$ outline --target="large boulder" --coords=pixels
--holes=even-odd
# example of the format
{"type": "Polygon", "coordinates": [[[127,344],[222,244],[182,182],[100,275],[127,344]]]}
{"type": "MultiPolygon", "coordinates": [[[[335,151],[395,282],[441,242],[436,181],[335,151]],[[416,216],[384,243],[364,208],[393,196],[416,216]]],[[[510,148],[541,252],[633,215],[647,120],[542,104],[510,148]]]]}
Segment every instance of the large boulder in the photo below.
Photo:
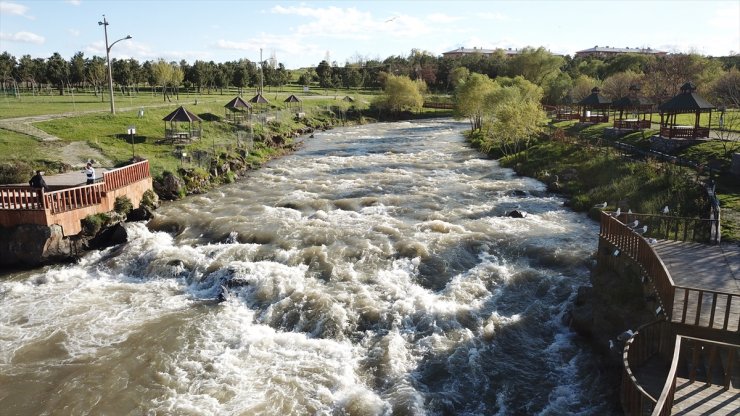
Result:
{"type": "Polygon", "coordinates": [[[78,250],[76,242],[64,237],[61,227],[57,225],[50,226],[26,224],[7,228],[0,228],[0,265],[11,266],[36,266],[71,259],[78,250]]]}

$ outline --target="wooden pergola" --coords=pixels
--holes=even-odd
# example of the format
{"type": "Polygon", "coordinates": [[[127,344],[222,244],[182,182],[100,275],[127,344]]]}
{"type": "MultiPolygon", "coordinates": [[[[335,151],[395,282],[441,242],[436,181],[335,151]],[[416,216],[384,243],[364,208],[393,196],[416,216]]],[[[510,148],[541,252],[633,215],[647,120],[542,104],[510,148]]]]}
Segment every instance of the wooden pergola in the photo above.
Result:
{"type": "Polygon", "coordinates": [[[600,94],[600,90],[598,87],[594,87],[589,95],[577,103],[579,104],[580,110],[580,116],[579,121],[583,123],[601,123],[609,121],[609,112],[612,101],[600,94]]]}
{"type": "Polygon", "coordinates": [[[289,108],[291,108],[295,105],[299,106],[298,107],[298,111],[302,111],[302,101],[300,98],[293,94],[291,94],[291,95],[284,100],[284,101],[289,108]]]}
{"type": "Polygon", "coordinates": [[[260,111],[264,111],[264,107],[270,104],[268,100],[263,96],[261,92],[258,92],[255,96],[250,99],[249,102],[255,104],[256,108],[262,110],[260,111]]]}
{"type": "Polygon", "coordinates": [[[202,119],[182,106],[180,106],[174,111],[162,119],[165,123],[165,139],[174,140],[182,139],[185,140],[201,138],[202,136],[202,119]],[[184,128],[185,123],[187,123],[187,129],[184,128]]]}
{"type": "Polygon", "coordinates": [[[252,105],[241,98],[242,97],[237,96],[224,106],[225,108],[225,119],[232,122],[236,123],[243,122],[247,120],[248,116],[252,109],[252,105]]]}
{"type": "Polygon", "coordinates": [[[611,107],[615,112],[615,118],[613,124],[614,129],[629,130],[636,130],[647,129],[651,127],[651,117],[653,110],[654,104],[648,99],[639,95],[640,89],[639,85],[631,85],[629,89],[629,94],[611,103],[611,107]],[[616,110],[619,110],[619,116],[616,118],[616,110]],[[623,117],[626,112],[627,118],[623,117]]]}
{"type": "Polygon", "coordinates": [[[556,107],[554,121],[560,121],[575,120],[580,119],[580,115],[578,111],[573,109],[577,104],[569,92],[556,107]]]}
{"type": "Polygon", "coordinates": [[[702,97],[695,93],[696,86],[690,82],[686,82],[680,89],[680,93],[658,107],[661,119],[660,124],[660,136],[666,138],[686,138],[691,139],[708,138],[710,130],[712,110],[717,108],[702,97]],[[693,114],[695,115],[693,125],[679,125],[676,117],[680,114],[693,114]],[[701,117],[703,113],[708,113],[708,118],[707,127],[700,127],[701,117]]]}

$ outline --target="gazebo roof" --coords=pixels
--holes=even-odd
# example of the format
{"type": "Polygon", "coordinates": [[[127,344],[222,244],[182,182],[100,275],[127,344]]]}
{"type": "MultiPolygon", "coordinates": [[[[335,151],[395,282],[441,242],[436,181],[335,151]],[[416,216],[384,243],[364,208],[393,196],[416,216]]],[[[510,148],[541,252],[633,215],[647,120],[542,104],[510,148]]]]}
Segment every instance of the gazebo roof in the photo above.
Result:
{"type": "Polygon", "coordinates": [[[653,105],[653,102],[648,99],[644,97],[628,96],[621,97],[621,98],[611,103],[611,107],[618,109],[625,109],[634,108],[649,107],[653,105]]]}
{"type": "Polygon", "coordinates": [[[167,121],[170,122],[174,121],[181,122],[188,121],[186,122],[201,121],[203,120],[193,113],[187,110],[182,106],[180,106],[174,111],[168,115],[163,118],[163,121],[167,121]]]}
{"type": "Polygon", "coordinates": [[[694,84],[687,82],[681,88],[681,92],[663,104],[659,105],[658,109],[662,112],[670,112],[674,113],[685,112],[691,112],[715,109],[716,107],[694,92],[696,88],[694,84]]]}
{"type": "Polygon", "coordinates": [[[346,96],[341,100],[349,102],[353,102],[355,101],[352,97],[348,96],[346,96]]]}
{"type": "Polygon", "coordinates": [[[225,107],[232,110],[245,108],[248,109],[252,108],[252,105],[242,99],[241,97],[237,96],[226,104],[224,107],[225,107]]]}
{"type": "Polygon", "coordinates": [[[595,87],[591,90],[591,94],[586,97],[577,103],[580,104],[578,105],[595,107],[598,106],[605,106],[610,105],[612,101],[600,94],[600,89],[597,87],[595,87]]]}
{"type": "Polygon", "coordinates": [[[253,103],[264,104],[269,104],[269,101],[260,93],[259,93],[249,100],[249,102],[253,103]]]}
{"type": "Polygon", "coordinates": [[[283,101],[285,102],[292,103],[297,102],[301,102],[302,100],[298,97],[293,94],[292,94],[283,101]]]}

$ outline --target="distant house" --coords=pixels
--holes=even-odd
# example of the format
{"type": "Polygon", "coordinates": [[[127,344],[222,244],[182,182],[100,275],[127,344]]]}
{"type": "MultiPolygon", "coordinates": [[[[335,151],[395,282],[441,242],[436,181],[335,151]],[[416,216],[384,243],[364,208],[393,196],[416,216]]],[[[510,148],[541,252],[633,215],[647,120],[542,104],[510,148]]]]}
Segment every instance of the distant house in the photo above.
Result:
{"type": "Polygon", "coordinates": [[[499,51],[503,51],[504,54],[509,56],[514,55],[518,55],[521,51],[517,49],[510,49],[512,48],[504,49],[498,48],[498,49],[470,48],[461,47],[450,51],[442,53],[443,58],[457,58],[469,55],[477,55],[490,56],[499,51]]]}
{"type": "Polygon", "coordinates": [[[599,57],[610,57],[623,54],[645,54],[659,56],[667,55],[667,52],[657,50],[650,48],[638,48],[640,47],[633,48],[627,47],[623,48],[611,47],[607,46],[601,47],[597,45],[592,48],[582,50],[575,53],[575,57],[586,57],[590,56],[599,57]]]}

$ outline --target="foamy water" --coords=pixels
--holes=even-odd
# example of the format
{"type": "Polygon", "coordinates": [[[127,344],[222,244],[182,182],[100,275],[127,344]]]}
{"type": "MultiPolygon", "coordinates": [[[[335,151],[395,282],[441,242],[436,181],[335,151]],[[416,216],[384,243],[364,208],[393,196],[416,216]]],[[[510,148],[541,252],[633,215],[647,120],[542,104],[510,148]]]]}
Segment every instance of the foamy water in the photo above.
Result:
{"type": "Polygon", "coordinates": [[[127,224],[129,243],[87,255],[79,263],[8,275],[0,284],[0,408],[12,414],[377,415],[610,414],[613,404],[604,403],[609,393],[598,373],[597,361],[561,321],[576,287],[587,282],[589,258],[596,246],[597,226],[582,215],[569,212],[540,182],[517,176],[465,146],[461,133],[467,123],[436,121],[369,125],[318,133],[300,151],[276,161],[231,185],[161,207],[151,224],[127,224]],[[513,208],[528,212],[522,220],[504,216],[513,208]]]}

